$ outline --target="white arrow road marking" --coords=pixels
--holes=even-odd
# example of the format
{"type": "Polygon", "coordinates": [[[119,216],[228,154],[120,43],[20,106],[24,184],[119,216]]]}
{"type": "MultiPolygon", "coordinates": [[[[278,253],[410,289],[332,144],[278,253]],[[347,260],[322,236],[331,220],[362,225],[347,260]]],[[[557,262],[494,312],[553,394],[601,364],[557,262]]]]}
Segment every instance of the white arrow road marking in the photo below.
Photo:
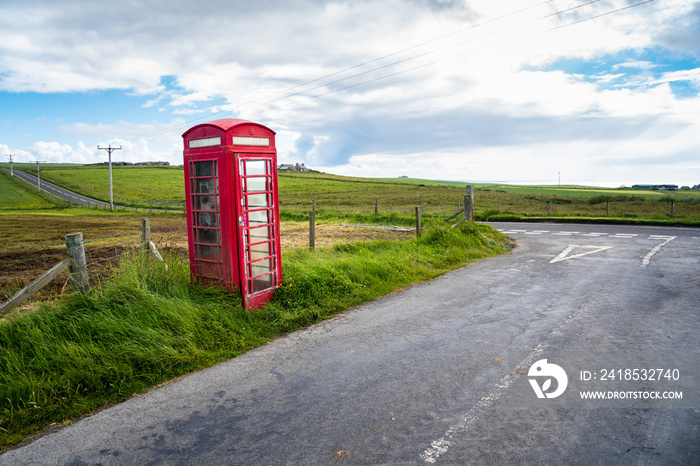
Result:
{"type": "Polygon", "coordinates": [[[643,258],[641,267],[645,267],[649,264],[652,257],[655,254],[665,245],[677,238],[675,237],[669,237],[663,242],[659,244],[655,247],[643,258]]]}
{"type": "Polygon", "coordinates": [[[553,263],[561,261],[580,257],[609,249],[614,246],[590,246],[570,245],[556,257],[549,262],[553,263]],[[591,249],[589,251],[577,254],[571,255],[567,255],[577,248],[582,248],[591,249]]]}

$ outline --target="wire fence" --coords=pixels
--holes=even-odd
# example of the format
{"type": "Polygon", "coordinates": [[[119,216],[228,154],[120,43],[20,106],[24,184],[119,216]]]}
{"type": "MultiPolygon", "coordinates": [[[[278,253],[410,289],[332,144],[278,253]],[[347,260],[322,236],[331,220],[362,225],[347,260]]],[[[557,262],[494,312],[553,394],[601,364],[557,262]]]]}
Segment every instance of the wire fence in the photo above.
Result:
{"type": "Polygon", "coordinates": [[[354,214],[388,214],[411,215],[415,212],[415,208],[418,207],[421,213],[445,214],[448,215],[456,212],[464,208],[463,202],[445,203],[439,203],[420,201],[412,203],[388,201],[329,201],[321,202],[310,201],[306,202],[280,202],[280,210],[290,212],[306,212],[314,210],[320,212],[354,214]]]}
{"type": "MultiPolygon", "coordinates": [[[[509,214],[540,217],[545,216],[645,218],[700,219],[700,201],[679,199],[674,201],[640,200],[614,201],[591,203],[585,199],[574,201],[558,198],[550,201],[545,198],[525,198],[521,199],[505,198],[501,200],[494,196],[487,197],[477,190],[475,197],[474,212],[477,217],[486,212],[490,215],[499,214],[509,214]]],[[[280,202],[281,212],[308,212],[313,210],[322,213],[357,214],[396,214],[411,215],[416,207],[420,207],[421,214],[450,215],[464,208],[464,202],[449,202],[430,200],[393,201],[389,200],[361,200],[313,201],[280,202]]]]}
{"type": "MultiPolygon", "coordinates": [[[[66,243],[49,243],[40,245],[12,249],[0,250],[0,303],[5,302],[57,263],[66,257],[66,243]]],[[[96,286],[107,278],[119,264],[119,260],[126,254],[137,250],[140,246],[140,227],[122,232],[93,238],[84,241],[86,261],[91,286],[96,286]]],[[[44,301],[49,301],[66,292],[70,287],[70,272],[65,271],[33,296],[31,302],[44,301]]]]}

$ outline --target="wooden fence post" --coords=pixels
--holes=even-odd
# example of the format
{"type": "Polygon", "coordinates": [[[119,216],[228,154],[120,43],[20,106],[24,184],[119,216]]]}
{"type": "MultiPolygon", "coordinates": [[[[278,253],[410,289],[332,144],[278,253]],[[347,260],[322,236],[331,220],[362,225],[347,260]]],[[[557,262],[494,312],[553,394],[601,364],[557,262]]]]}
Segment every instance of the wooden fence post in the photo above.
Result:
{"type": "Polygon", "coordinates": [[[375,199],[375,216],[379,215],[378,214],[378,201],[379,200],[375,199]]]}
{"type": "Polygon", "coordinates": [[[419,238],[421,237],[421,214],[420,209],[419,207],[415,207],[416,227],[416,237],[419,238]]]}
{"type": "Polygon", "coordinates": [[[464,198],[464,204],[465,206],[464,211],[465,219],[469,221],[474,221],[474,194],[473,185],[466,185],[466,194],[464,198]]]}
{"type": "Polygon", "coordinates": [[[70,273],[74,289],[79,292],[84,293],[89,290],[89,283],[85,252],[83,240],[83,236],[81,232],[66,234],[67,255],[71,258],[72,263],[70,267],[70,273]]]}
{"type": "Polygon", "coordinates": [[[141,225],[141,250],[149,250],[150,234],[151,230],[150,229],[150,222],[148,218],[142,218],[141,225]]]}
{"type": "Polygon", "coordinates": [[[609,207],[609,203],[610,205],[609,201],[606,201],[606,216],[609,216],[610,214],[609,207]]]}
{"type": "Polygon", "coordinates": [[[309,249],[314,251],[315,247],[315,211],[311,211],[309,215],[309,249]]]}
{"type": "Polygon", "coordinates": [[[674,216],[674,201],[671,201],[671,211],[670,215],[673,216],[674,216]]]}
{"type": "Polygon", "coordinates": [[[549,211],[549,215],[553,214],[552,213],[552,201],[549,201],[548,203],[549,211]]]}

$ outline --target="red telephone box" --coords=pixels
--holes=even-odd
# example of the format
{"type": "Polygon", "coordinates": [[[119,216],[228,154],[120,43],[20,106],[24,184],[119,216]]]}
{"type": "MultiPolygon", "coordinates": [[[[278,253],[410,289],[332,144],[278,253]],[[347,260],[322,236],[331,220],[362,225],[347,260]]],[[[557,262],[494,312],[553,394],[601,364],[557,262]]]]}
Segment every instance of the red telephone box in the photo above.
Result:
{"type": "Polygon", "coordinates": [[[260,124],[238,119],[221,119],[194,126],[184,133],[184,164],[190,269],[193,277],[231,289],[240,289],[245,309],[258,307],[270,300],[275,289],[281,285],[280,231],[275,138],[275,132],[260,124]]]}

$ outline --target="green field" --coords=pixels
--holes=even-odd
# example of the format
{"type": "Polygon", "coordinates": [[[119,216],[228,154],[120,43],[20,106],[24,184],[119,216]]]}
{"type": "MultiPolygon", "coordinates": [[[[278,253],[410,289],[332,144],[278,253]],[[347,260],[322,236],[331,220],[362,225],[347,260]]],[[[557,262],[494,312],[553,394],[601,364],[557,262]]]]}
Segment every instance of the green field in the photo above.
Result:
{"type": "MultiPolygon", "coordinates": [[[[682,191],[675,192],[606,188],[582,186],[522,186],[495,184],[475,184],[475,212],[478,218],[484,220],[501,215],[536,217],[607,218],[648,219],[661,221],[683,219],[700,222],[700,192],[682,191]]],[[[416,206],[423,206],[423,213],[446,214],[456,212],[462,203],[465,192],[464,183],[416,179],[384,179],[362,178],[313,173],[281,173],[279,177],[280,204],[283,211],[310,211],[313,201],[321,212],[350,212],[373,213],[377,202],[379,211],[410,214],[416,206]]],[[[184,176],[182,167],[114,167],[113,172],[115,203],[134,206],[184,202],[184,176]]],[[[61,186],[104,201],[108,200],[108,167],[91,165],[82,167],[44,167],[42,177],[61,186]]]]}
{"type": "Polygon", "coordinates": [[[19,208],[28,209],[39,209],[56,207],[55,205],[33,192],[29,185],[20,180],[12,180],[8,172],[0,171],[0,210],[15,209],[19,208]]]}
{"type": "MultiPolygon", "coordinates": [[[[155,202],[159,203],[184,201],[184,175],[181,167],[113,167],[113,194],[115,203],[123,203],[127,204],[155,202]]],[[[108,202],[109,198],[109,171],[107,166],[86,166],[82,167],[43,167],[41,174],[42,178],[53,183],[84,195],[108,202]]]]}
{"type": "Polygon", "coordinates": [[[558,197],[573,198],[590,198],[602,195],[616,196],[620,195],[625,196],[637,196],[649,199],[659,199],[668,195],[663,192],[646,190],[617,189],[607,188],[575,186],[524,186],[502,185],[484,185],[479,188],[484,191],[490,191],[528,195],[536,195],[554,198],[558,197]]]}

